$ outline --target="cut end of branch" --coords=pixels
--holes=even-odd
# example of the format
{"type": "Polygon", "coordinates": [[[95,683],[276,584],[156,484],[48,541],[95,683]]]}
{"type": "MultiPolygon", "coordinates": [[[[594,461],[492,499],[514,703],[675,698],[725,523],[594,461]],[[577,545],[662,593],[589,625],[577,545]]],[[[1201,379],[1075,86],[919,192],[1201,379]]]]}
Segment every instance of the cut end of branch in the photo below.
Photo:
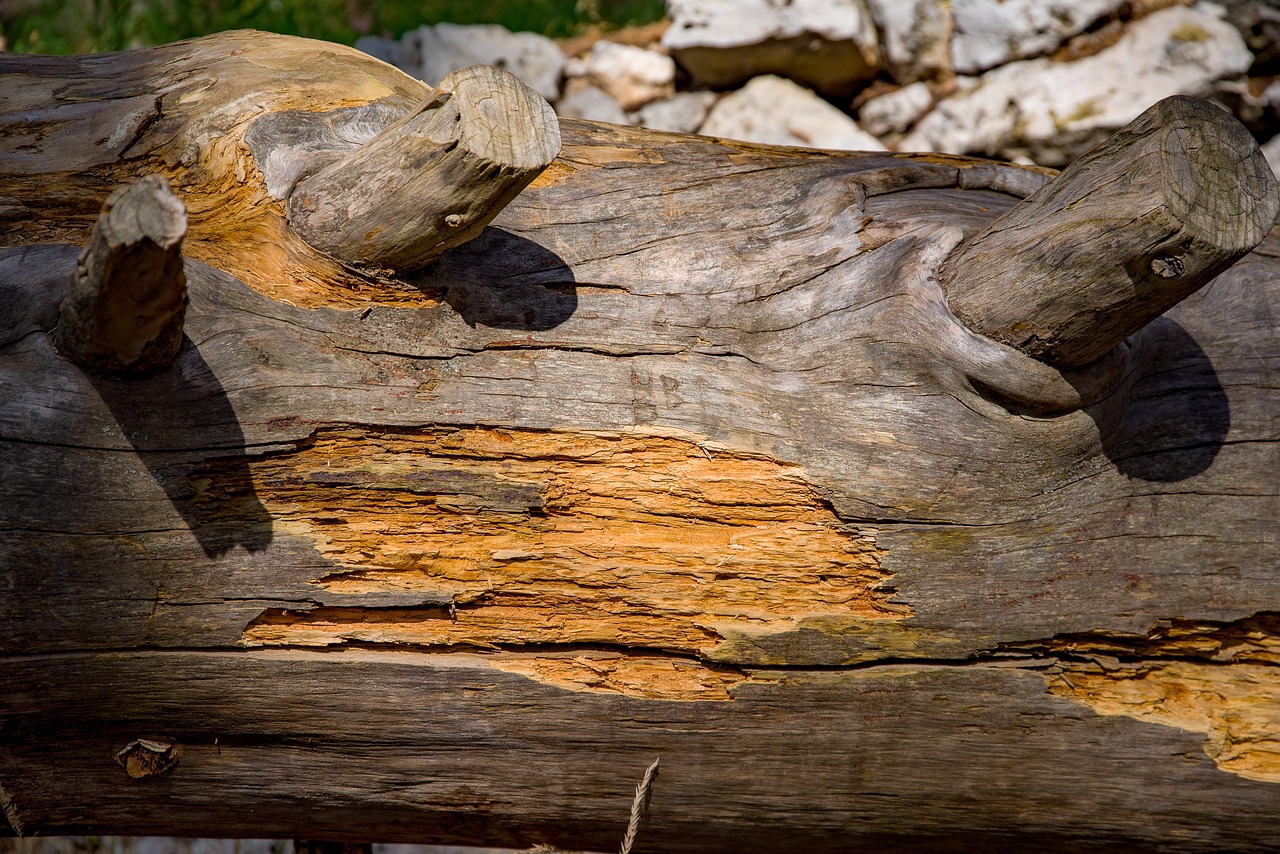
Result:
{"type": "Polygon", "coordinates": [[[145,374],[168,366],[181,347],[187,298],[181,246],[188,225],[185,207],[160,176],[148,176],[114,191],[108,198],[93,229],[90,243],[79,259],[68,294],[62,304],[55,338],[60,351],[87,370],[112,373],[145,374]]]}
{"type": "Polygon", "coordinates": [[[1200,99],[1177,96],[1160,101],[1106,142],[1085,155],[954,253],[940,273],[953,312],[974,330],[1060,368],[1077,368],[1092,362],[1200,288],[1256,246],[1271,229],[1280,208],[1275,177],[1249,132],[1227,113],[1200,99]]]}
{"type": "Polygon", "coordinates": [[[1205,100],[1176,95],[1158,103],[1150,111],[1158,111],[1164,197],[1169,207],[1169,215],[1191,235],[1238,257],[1256,247],[1275,224],[1278,208],[1276,177],[1251,134],[1229,114],[1205,100]]]}
{"type": "Polygon", "coordinates": [[[556,158],[561,145],[558,120],[546,101],[510,73],[489,66],[474,66],[449,74],[420,109],[390,126],[375,138],[297,185],[289,199],[289,222],[308,244],[349,264],[402,271],[418,269],[448,250],[478,235],[489,222],[556,158]]]}

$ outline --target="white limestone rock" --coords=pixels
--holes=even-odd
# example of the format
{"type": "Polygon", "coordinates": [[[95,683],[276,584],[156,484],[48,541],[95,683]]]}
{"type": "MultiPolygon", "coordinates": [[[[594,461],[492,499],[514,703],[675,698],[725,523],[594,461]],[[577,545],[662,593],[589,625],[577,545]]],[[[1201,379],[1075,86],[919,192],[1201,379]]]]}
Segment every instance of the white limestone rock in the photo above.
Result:
{"type": "Polygon", "coordinates": [[[1047,54],[1096,21],[1119,10],[1126,0],[953,0],[951,7],[955,30],[952,46],[952,58],[955,71],[964,74],[975,73],[1020,59],[1047,54]]]}
{"type": "Polygon", "coordinates": [[[676,64],[669,56],[652,50],[601,40],[596,42],[584,59],[566,68],[567,72],[583,77],[617,101],[625,111],[633,111],[648,103],[673,94],[675,89],[676,64]]]}
{"type": "Polygon", "coordinates": [[[863,129],[879,137],[887,134],[904,132],[930,109],[934,98],[928,86],[922,82],[916,82],[907,86],[866,101],[858,111],[858,122],[863,129]]]}
{"type": "Polygon", "coordinates": [[[1275,111],[1280,112],[1280,79],[1269,84],[1262,94],[1262,100],[1275,111]]]}
{"type": "Polygon", "coordinates": [[[1227,13],[1226,17],[1240,32],[1250,50],[1254,53],[1257,65],[1273,69],[1280,60],[1280,5],[1274,0],[1220,0],[1227,13]]]}
{"type": "Polygon", "coordinates": [[[566,57],[554,41],[538,34],[525,32],[514,33],[500,25],[461,25],[442,23],[432,26],[423,26],[404,34],[394,65],[429,83],[436,84],[451,72],[472,65],[492,65],[510,72],[553,104],[560,96],[560,81],[566,57]]]}
{"type": "Polygon", "coordinates": [[[909,83],[919,80],[946,76],[951,69],[952,3],[947,0],[866,0],[867,7],[879,33],[881,63],[899,83],[909,83]]]}
{"type": "Polygon", "coordinates": [[[862,0],[667,0],[667,10],[672,23],[663,35],[662,44],[698,84],[716,88],[733,86],[758,75],[775,74],[799,81],[825,94],[841,97],[851,95],[860,83],[874,77],[878,63],[878,46],[875,27],[862,0]]]}
{"type": "Polygon", "coordinates": [[[615,99],[610,95],[584,79],[571,79],[566,84],[564,94],[555,107],[557,114],[563,117],[584,119],[619,124],[630,124],[628,116],[615,99]]]}
{"type": "Polygon", "coordinates": [[[400,68],[399,57],[401,49],[399,40],[383,37],[365,35],[356,40],[354,47],[359,50],[382,61],[400,68]]]}
{"type": "Polygon", "coordinates": [[[678,93],[670,97],[647,104],[631,116],[633,123],[653,129],[682,133],[695,133],[701,128],[717,98],[715,93],[704,91],[678,93]]]}
{"type": "Polygon", "coordinates": [[[1261,151],[1279,180],[1280,178],[1280,136],[1277,136],[1260,146],[1261,151]]]}
{"type": "Polygon", "coordinates": [[[1133,22],[1116,44],[1097,54],[1071,63],[1056,63],[1044,58],[1013,63],[976,78],[958,78],[958,92],[940,103],[901,141],[902,150],[932,150],[1011,158],[1029,155],[1035,162],[1051,166],[1063,166],[1122,127],[1150,105],[1171,94],[1210,96],[1215,81],[1242,75],[1253,60],[1237,30],[1221,19],[1221,7],[1206,2],[1195,6],[1168,8],[1133,22]]]}
{"type": "Polygon", "coordinates": [[[741,89],[722,98],[712,109],[700,132],[705,135],[771,144],[834,149],[884,151],[885,147],[874,137],[860,129],[852,119],[809,90],[781,77],[769,75],[755,78],[741,89]]]}

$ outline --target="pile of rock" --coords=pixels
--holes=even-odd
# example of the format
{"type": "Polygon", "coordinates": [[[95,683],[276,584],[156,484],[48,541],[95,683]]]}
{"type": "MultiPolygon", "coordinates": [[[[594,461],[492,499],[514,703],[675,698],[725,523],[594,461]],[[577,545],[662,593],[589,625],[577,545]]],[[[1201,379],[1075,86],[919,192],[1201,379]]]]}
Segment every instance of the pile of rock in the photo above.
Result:
{"type": "Polygon", "coordinates": [[[1155,101],[1179,93],[1215,99],[1233,112],[1258,136],[1274,166],[1280,167],[1280,13],[1269,0],[1228,0],[1227,5],[1183,0],[667,0],[669,24],[644,45],[603,39],[569,53],[549,39],[496,26],[425,25],[397,40],[365,37],[356,46],[430,83],[459,67],[480,63],[504,66],[546,97],[561,115],[777,144],[860,150],[935,150],[1062,166],[1118,129],[1155,101]]]}

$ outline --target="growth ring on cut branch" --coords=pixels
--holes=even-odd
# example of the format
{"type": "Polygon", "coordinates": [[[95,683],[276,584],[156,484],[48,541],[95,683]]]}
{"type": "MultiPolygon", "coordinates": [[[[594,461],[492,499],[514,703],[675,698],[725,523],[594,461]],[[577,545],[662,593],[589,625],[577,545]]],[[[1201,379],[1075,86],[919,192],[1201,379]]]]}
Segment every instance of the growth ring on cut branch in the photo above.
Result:
{"type": "Polygon", "coordinates": [[[1257,245],[1274,225],[1278,204],[1275,177],[1251,135],[1236,119],[1206,101],[1176,95],[1154,105],[1109,140],[1092,150],[956,251],[940,272],[952,311],[972,329],[1060,368],[1080,367],[1095,360],[1204,285],[1257,245]]]}
{"type": "Polygon", "coordinates": [[[288,211],[290,224],[312,246],[352,265],[407,271],[421,267],[449,249],[473,238],[555,158],[561,147],[558,119],[544,99],[508,72],[487,66],[472,66],[446,76],[423,106],[391,125],[372,140],[300,182],[289,197],[288,211]]]}

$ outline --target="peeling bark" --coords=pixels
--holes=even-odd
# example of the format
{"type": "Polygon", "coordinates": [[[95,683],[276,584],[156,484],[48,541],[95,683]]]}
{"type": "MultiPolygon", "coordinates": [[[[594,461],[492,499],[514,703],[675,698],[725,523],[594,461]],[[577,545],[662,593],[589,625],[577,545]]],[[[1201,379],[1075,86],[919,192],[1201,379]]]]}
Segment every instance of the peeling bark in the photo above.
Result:
{"type": "MultiPolygon", "coordinates": [[[[0,144],[0,462],[0,802],[16,832],[235,835],[611,849],[623,835],[638,775],[662,758],[639,847],[664,851],[961,849],[1267,851],[1277,848],[1277,698],[1280,424],[1280,233],[1131,334],[1110,329],[1098,358],[1045,361],[992,338],[991,314],[955,316],[958,278],[992,235],[1080,177],[941,155],[846,154],[777,148],[565,120],[560,154],[476,235],[421,267],[340,257],[301,236],[289,200],[298,187],[417,116],[433,90],[349,49],[260,34],[233,33],[129,54],[72,58],[0,57],[9,95],[0,144]],[[170,366],[136,378],[87,371],[53,346],[61,305],[104,198],[142,175],[164,176],[188,210],[186,339],[170,366]],[[172,747],[175,761],[131,778],[128,760],[172,747]]],[[[1115,270],[1080,275],[1085,292],[1115,270]]]]}

